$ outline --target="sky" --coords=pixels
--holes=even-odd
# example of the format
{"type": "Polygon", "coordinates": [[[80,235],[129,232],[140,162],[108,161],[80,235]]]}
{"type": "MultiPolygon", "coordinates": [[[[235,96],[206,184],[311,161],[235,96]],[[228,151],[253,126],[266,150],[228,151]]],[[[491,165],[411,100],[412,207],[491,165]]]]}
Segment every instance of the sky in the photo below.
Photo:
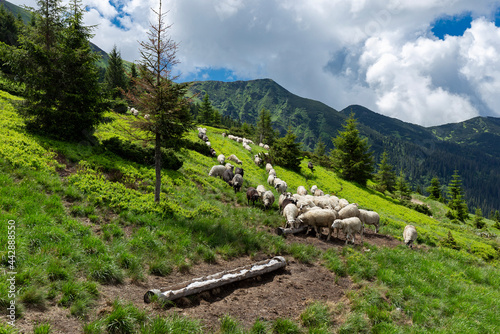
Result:
{"type": "MultiPolygon", "coordinates": [[[[205,80],[231,81],[270,78],[291,92],[300,96],[320,101],[340,111],[351,104],[362,105],[378,113],[423,126],[431,126],[463,121],[478,116],[500,116],[500,1],[469,0],[195,0],[163,0],[167,23],[172,24],[168,32],[173,40],[179,43],[177,57],[180,62],[176,67],[182,81],[205,80]]],[[[159,0],[82,0],[87,9],[84,22],[89,25],[97,25],[92,42],[109,53],[115,44],[124,60],[134,61],[140,60],[139,41],[144,41],[154,19],[153,9],[158,9],[159,0]]],[[[36,6],[36,0],[9,0],[14,4],[36,6]]]]}

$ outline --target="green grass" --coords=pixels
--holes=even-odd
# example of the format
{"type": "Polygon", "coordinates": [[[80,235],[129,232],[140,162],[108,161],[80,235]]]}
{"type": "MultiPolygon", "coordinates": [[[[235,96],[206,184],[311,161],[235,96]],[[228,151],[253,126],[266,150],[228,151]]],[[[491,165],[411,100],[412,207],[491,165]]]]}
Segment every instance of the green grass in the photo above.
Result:
{"type": "MultiPolygon", "coordinates": [[[[287,182],[292,193],[300,184],[308,188],[315,184],[323,191],[358,203],[360,207],[380,212],[382,224],[380,232],[402,240],[402,230],[406,224],[416,225],[419,235],[417,243],[426,247],[412,251],[401,245],[393,249],[363,245],[364,252],[360,247],[331,248],[325,251],[300,243],[287,244],[284,239],[268,232],[282,225],[285,219],[277,214],[277,203],[265,213],[259,205],[248,207],[244,192],[236,193],[221,180],[206,176],[216,160],[185,149],[179,153],[185,164],[179,171],[162,170],[162,192],[160,205],[153,202],[154,171],[152,167],[126,161],[103,149],[98,143],[85,145],[51,140],[26,133],[11,104],[17,98],[0,91],[0,221],[16,221],[16,287],[21,290],[17,318],[34,308],[42,309],[52,302],[69,309],[71,315],[84,320],[84,333],[127,332],[159,333],[172,332],[201,333],[205,330],[198,320],[178,316],[149,318],[126,302],[115,302],[112,312],[89,321],[92,310],[99,296],[99,286],[105,284],[118,285],[129,279],[135,282],[143,281],[147,275],[167,276],[176,271],[184,272],[199,263],[215,263],[220,260],[255,254],[288,255],[305,264],[322,263],[336,278],[349,277],[357,287],[347,293],[350,302],[343,311],[345,316],[334,322],[337,311],[322,303],[312,303],[304,309],[299,319],[280,319],[271,322],[256,320],[251,328],[246,329],[234,318],[227,316],[220,319],[221,332],[262,333],[342,333],[365,332],[383,333],[454,332],[499,332],[500,328],[496,315],[500,313],[499,250],[498,231],[488,219],[484,230],[477,230],[470,224],[454,224],[443,216],[447,209],[443,204],[418,197],[430,206],[436,220],[400,205],[398,201],[372,190],[343,181],[332,172],[317,166],[313,175],[303,160],[299,174],[274,165],[277,175],[287,182]],[[57,172],[65,167],[56,161],[57,154],[72,167],[72,174],[62,179],[57,172]],[[442,247],[450,230],[459,250],[442,247]]],[[[221,136],[222,129],[208,128],[210,140],[217,152],[227,156],[234,153],[243,161],[246,187],[261,184],[270,189],[264,168],[253,164],[253,155],[264,150],[252,144],[253,152],[246,152],[241,145],[221,136]]],[[[127,135],[128,117],[109,113],[112,122],[101,125],[96,134],[99,141],[117,135],[124,140],[134,140],[127,135]]],[[[0,280],[0,306],[8,303],[6,282],[0,280]]],[[[7,245],[7,224],[0,224],[0,244],[7,245]]],[[[7,248],[0,248],[2,266],[7,267],[7,248]]],[[[194,131],[187,136],[191,140],[198,140],[194,131]]]]}

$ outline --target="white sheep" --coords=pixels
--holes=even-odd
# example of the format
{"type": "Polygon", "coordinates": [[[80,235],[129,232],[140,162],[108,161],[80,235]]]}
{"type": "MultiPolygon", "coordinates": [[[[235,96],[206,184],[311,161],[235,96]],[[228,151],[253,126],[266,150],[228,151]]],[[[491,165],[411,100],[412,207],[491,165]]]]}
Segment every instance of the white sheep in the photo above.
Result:
{"type": "Polygon", "coordinates": [[[286,182],[282,180],[279,180],[282,182],[276,182],[276,180],[275,178],[274,186],[277,192],[278,192],[282,194],[286,192],[288,187],[286,182]]]}
{"type": "Polygon", "coordinates": [[[226,170],[226,167],[221,165],[214,165],[211,169],[208,175],[208,176],[221,177],[222,177],[223,172],[226,170]]]}
{"type": "Polygon", "coordinates": [[[222,154],[220,154],[217,158],[217,162],[218,160],[219,164],[224,165],[225,161],[225,156],[222,154]]]}
{"type": "Polygon", "coordinates": [[[312,201],[315,205],[323,209],[328,209],[333,210],[333,207],[332,207],[328,197],[324,196],[315,196],[315,197],[312,201]]]}
{"type": "Polygon", "coordinates": [[[296,205],[292,203],[289,203],[283,210],[283,216],[286,217],[286,223],[285,228],[288,227],[293,228],[297,228],[296,220],[298,215],[298,210],[296,205]]]}
{"type": "Polygon", "coordinates": [[[130,110],[133,116],[138,116],[139,112],[138,110],[132,107],[131,109],[130,107],[130,110]]]}
{"type": "Polygon", "coordinates": [[[270,148],[266,143],[266,146],[265,144],[263,148],[267,150],[271,149],[270,148]]]}
{"type": "Polygon", "coordinates": [[[266,190],[264,186],[262,185],[258,185],[256,189],[258,192],[260,197],[262,198],[264,193],[266,192],[266,190]]]}
{"type": "Polygon", "coordinates": [[[352,217],[344,219],[337,219],[333,221],[332,228],[341,229],[346,237],[346,246],[350,237],[352,238],[352,243],[355,244],[355,234],[358,233],[361,235],[361,244],[363,244],[363,225],[361,221],[358,217],[352,217]]]}
{"type": "Polygon", "coordinates": [[[235,193],[236,193],[240,190],[242,185],[243,185],[243,178],[241,174],[234,174],[234,175],[233,179],[228,183],[234,188],[235,193]]]}
{"type": "Polygon", "coordinates": [[[145,114],[144,117],[145,120],[149,120],[150,118],[150,114],[145,114]]]}
{"type": "Polygon", "coordinates": [[[261,165],[263,161],[262,160],[259,156],[255,156],[254,159],[254,163],[258,166],[260,166],[261,165]]]}
{"type": "Polygon", "coordinates": [[[266,164],[265,168],[267,173],[269,173],[269,172],[273,167],[270,163],[266,163],[266,164]]]}
{"type": "Polygon", "coordinates": [[[313,196],[316,190],[317,189],[318,189],[317,185],[314,185],[312,186],[310,191],[313,196]]]}
{"type": "Polygon", "coordinates": [[[228,169],[234,168],[234,166],[230,163],[229,162],[225,164],[225,168],[228,169]]]}
{"type": "Polygon", "coordinates": [[[271,168],[268,173],[269,175],[273,175],[276,176],[277,175],[275,170],[273,169],[275,168],[271,168]]]}
{"type": "Polygon", "coordinates": [[[340,208],[344,208],[345,206],[349,205],[349,203],[346,199],[342,198],[343,199],[339,199],[338,206],[339,204],[340,208]]]}
{"type": "Polygon", "coordinates": [[[334,208],[339,205],[339,198],[333,195],[329,197],[330,203],[331,203],[331,207],[334,208]]]}
{"type": "Polygon", "coordinates": [[[323,196],[325,195],[323,191],[320,189],[316,189],[313,194],[315,195],[313,196],[323,196]]]}
{"type": "Polygon", "coordinates": [[[332,210],[319,209],[317,210],[311,210],[304,213],[298,216],[296,220],[299,225],[307,225],[314,228],[319,239],[321,236],[321,229],[324,227],[328,227],[328,235],[327,240],[330,240],[331,235],[332,231],[332,223],[336,218],[336,213],[332,210]]]}
{"type": "Polygon", "coordinates": [[[225,137],[227,136],[225,132],[223,132],[222,135],[222,137],[226,138],[225,137]]]}
{"type": "Polygon", "coordinates": [[[343,219],[353,217],[359,217],[360,213],[356,203],[352,203],[354,204],[350,204],[338,211],[338,217],[339,219],[343,219]]]}
{"type": "Polygon", "coordinates": [[[281,209],[284,200],[291,197],[291,194],[287,192],[288,193],[284,193],[280,194],[279,198],[278,199],[278,204],[281,209]]]}
{"type": "Polygon", "coordinates": [[[273,195],[272,191],[268,190],[263,195],[263,202],[265,210],[269,209],[271,207],[275,200],[274,193],[273,195]]]}
{"type": "Polygon", "coordinates": [[[208,147],[211,147],[211,145],[210,141],[207,141],[206,144],[208,147]]]}
{"type": "Polygon", "coordinates": [[[260,147],[264,147],[264,145],[262,142],[260,143],[259,144],[260,147]]]}
{"type": "Polygon", "coordinates": [[[227,159],[232,161],[236,162],[236,163],[241,165],[242,164],[241,160],[237,158],[233,153],[232,155],[230,155],[227,159]]]}
{"type": "Polygon", "coordinates": [[[267,181],[268,184],[274,187],[274,183],[275,177],[274,175],[269,175],[267,181]]]}
{"type": "Polygon", "coordinates": [[[297,194],[302,195],[300,196],[304,196],[307,195],[307,191],[305,187],[303,186],[299,186],[297,189],[297,194]]]}
{"type": "Polygon", "coordinates": [[[373,211],[363,210],[365,209],[359,209],[359,213],[360,213],[359,217],[365,226],[366,225],[374,225],[375,227],[375,232],[378,233],[379,227],[380,217],[378,213],[373,211]]]}
{"type": "Polygon", "coordinates": [[[418,236],[415,226],[411,225],[407,225],[404,229],[403,236],[404,241],[407,246],[411,248],[413,248],[413,244],[416,240],[418,236]]]}

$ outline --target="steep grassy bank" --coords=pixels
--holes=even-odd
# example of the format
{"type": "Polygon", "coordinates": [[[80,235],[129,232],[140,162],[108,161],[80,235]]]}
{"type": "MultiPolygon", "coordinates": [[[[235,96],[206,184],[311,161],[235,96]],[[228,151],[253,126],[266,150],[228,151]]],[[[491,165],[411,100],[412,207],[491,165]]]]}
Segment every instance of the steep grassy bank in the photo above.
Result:
{"type": "MultiPolygon", "coordinates": [[[[16,225],[15,263],[17,296],[17,320],[35,309],[63,308],[68,310],[70,315],[81,320],[83,330],[88,333],[127,332],[161,333],[170,331],[205,332],[203,322],[166,313],[164,317],[152,317],[126,301],[116,301],[108,313],[98,314],[94,308],[100,297],[100,285],[117,285],[143,281],[148,275],[167,276],[174,272],[185,272],[198,264],[256,254],[292,256],[304,263],[325,265],[335,277],[349,277],[356,283],[344,302],[335,304],[315,303],[305,308],[299,319],[281,319],[271,322],[256,321],[252,329],[245,328],[229,315],[220,319],[220,332],[227,333],[252,331],[257,333],[402,332],[499,332],[500,326],[498,320],[500,293],[497,230],[487,221],[490,238],[486,238],[470,226],[455,225],[438,215],[439,221],[399,205],[392,199],[341,180],[333,173],[317,166],[313,175],[302,161],[300,174],[275,166],[278,176],[287,181],[291,190],[302,184],[308,188],[315,184],[327,193],[333,193],[381,214],[382,226],[380,232],[401,239],[402,228],[409,223],[416,225],[420,235],[418,243],[426,245],[413,252],[400,245],[394,249],[369,245],[339,248],[332,246],[325,251],[301,243],[291,244],[271,232],[284,221],[276,212],[276,202],[272,210],[265,212],[259,207],[248,207],[244,192],[236,193],[221,180],[206,176],[216,161],[191,150],[182,150],[179,154],[185,164],[177,171],[163,171],[162,200],[160,205],[153,204],[154,171],[152,167],[126,161],[107,151],[97,142],[66,143],[32,136],[24,132],[22,122],[11,107],[14,97],[2,92],[0,99],[0,216],[1,225],[0,237],[2,268],[9,267],[7,222],[12,219],[16,225]],[[438,247],[451,230],[460,250],[438,247]]],[[[245,187],[268,183],[265,169],[254,165],[251,156],[262,149],[254,145],[252,153],[245,151],[240,144],[221,137],[221,130],[209,128],[208,133],[213,148],[226,155],[235,154],[242,160],[245,171],[245,187]]],[[[100,127],[97,136],[100,141],[115,136],[131,140],[124,129],[128,127],[127,118],[109,113],[110,122],[100,127]]],[[[0,304],[5,311],[10,302],[6,279],[0,280],[0,304]]],[[[188,139],[198,141],[194,130],[188,139]]],[[[9,332],[2,317],[2,331],[9,332]]]]}

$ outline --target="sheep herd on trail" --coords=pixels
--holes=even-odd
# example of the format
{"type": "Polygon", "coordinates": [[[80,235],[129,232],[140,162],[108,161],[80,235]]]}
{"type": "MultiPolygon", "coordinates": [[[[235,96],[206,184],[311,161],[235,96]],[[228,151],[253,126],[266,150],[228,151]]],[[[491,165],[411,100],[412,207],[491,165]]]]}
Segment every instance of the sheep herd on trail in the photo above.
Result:
{"type": "MultiPolygon", "coordinates": [[[[275,189],[279,195],[278,202],[279,213],[285,218],[284,229],[297,230],[307,229],[307,233],[314,229],[318,238],[322,237],[322,229],[328,227],[327,242],[335,230],[338,239],[340,230],[344,234],[346,246],[350,240],[354,245],[356,234],[360,235],[360,244],[363,245],[363,233],[366,225],[373,225],[377,234],[380,226],[380,215],[376,212],[358,208],[357,203],[350,203],[345,199],[325,193],[315,185],[311,187],[310,192],[302,185],[298,187],[296,193],[288,192],[288,184],[283,180],[277,177],[276,171],[270,163],[266,163],[265,170],[268,176],[267,181],[268,185],[275,189]]],[[[242,161],[233,154],[226,158],[223,154],[218,154],[217,159],[218,165],[212,166],[207,176],[222,178],[228,185],[234,188],[235,193],[241,190],[244,183],[244,170],[240,167],[236,167],[226,160],[242,166],[242,161]]],[[[261,202],[266,210],[270,209],[275,201],[275,196],[271,190],[267,190],[263,184],[249,187],[246,189],[247,205],[253,205],[257,202],[261,202]]],[[[403,238],[406,245],[411,248],[413,243],[417,238],[417,230],[413,225],[409,225],[404,228],[403,238]]],[[[223,137],[242,143],[245,149],[251,152],[250,144],[255,144],[251,140],[222,133],[223,137]]],[[[254,155],[254,163],[259,167],[265,164],[263,158],[268,158],[268,153],[262,155],[254,155]]],[[[209,143],[205,128],[198,128],[199,138],[209,143]]],[[[308,167],[312,173],[314,167],[310,161],[308,167]]],[[[267,145],[260,143],[259,146],[269,150],[267,145]]]]}

